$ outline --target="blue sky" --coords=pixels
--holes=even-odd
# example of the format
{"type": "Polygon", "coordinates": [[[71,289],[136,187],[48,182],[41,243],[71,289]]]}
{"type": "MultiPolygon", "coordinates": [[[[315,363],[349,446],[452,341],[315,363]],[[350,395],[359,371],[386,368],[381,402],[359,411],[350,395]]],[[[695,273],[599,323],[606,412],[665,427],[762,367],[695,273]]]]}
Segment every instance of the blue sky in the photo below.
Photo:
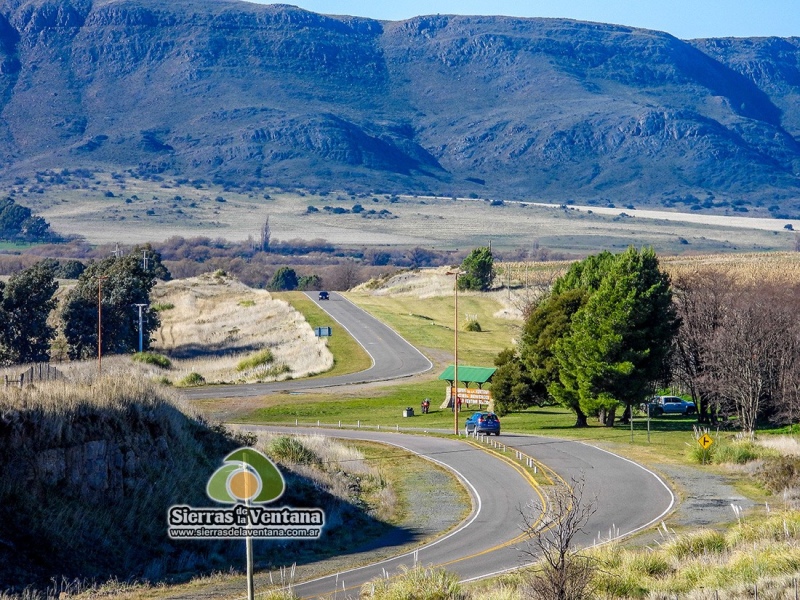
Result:
{"type": "Polygon", "coordinates": [[[703,37],[800,36],[800,0],[515,0],[307,0],[283,0],[288,4],[294,4],[308,10],[326,14],[354,15],[386,20],[400,20],[424,14],[478,14],[507,15],[527,17],[559,17],[620,24],[664,31],[683,39],[703,37]]]}

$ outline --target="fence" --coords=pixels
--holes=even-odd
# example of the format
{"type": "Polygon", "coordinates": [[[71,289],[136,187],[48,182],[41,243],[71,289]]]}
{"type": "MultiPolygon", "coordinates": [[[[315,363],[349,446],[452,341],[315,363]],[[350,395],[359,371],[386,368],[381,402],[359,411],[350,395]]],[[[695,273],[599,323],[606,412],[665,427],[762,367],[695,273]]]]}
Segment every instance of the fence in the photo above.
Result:
{"type": "Polygon", "coordinates": [[[7,375],[4,376],[5,387],[12,385],[17,385],[21,387],[32,384],[37,381],[52,381],[62,379],[63,375],[59,370],[47,363],[37,363],[21,373],[17,379],[12,379],[7,375]]]}

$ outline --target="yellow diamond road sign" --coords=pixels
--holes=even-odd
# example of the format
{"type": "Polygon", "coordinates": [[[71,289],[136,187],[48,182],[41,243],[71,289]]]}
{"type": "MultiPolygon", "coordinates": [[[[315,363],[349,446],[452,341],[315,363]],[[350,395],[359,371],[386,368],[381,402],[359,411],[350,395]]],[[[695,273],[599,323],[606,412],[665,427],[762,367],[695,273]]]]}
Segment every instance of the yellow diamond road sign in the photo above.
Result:
{"type": "Polygon", "coordinates": [[[708,434],[704,434],[701,438],[698,439],[698,442],[703,449],[707,449],[712,445],[713,441],[713,440],[708,434]]]}

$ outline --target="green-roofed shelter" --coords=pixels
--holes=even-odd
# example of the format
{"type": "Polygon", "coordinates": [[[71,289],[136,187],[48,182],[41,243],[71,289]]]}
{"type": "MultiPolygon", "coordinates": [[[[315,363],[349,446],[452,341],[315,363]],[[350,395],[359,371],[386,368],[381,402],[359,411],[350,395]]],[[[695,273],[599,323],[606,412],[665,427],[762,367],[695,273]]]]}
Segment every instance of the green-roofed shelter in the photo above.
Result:
{"type": "MultiPolygon", "coordinates": [[[[463,365],[459,365],[458,370],[458,375],[459,381],[463,383],[468,387],[470,383],[477,384],[480,389],[484,383],[490,383],[493,376],[497,368],[478,367],[463,365]]],[[[437,379],[444,380],[452,383],[455,375],[455,370],[453,365],[449,365],[445,370],[437,379]]]]}

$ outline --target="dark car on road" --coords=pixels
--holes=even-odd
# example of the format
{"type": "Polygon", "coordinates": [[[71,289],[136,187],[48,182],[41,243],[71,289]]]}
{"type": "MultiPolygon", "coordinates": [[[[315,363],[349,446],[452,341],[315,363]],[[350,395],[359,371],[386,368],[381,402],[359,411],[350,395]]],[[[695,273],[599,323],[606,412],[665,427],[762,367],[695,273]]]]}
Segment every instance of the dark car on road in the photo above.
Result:
{"type": "Polygon", "coordinates": [[[326,291],[320,291],[319,294],[318,298],[320,301],[325,300],[329,300],[329,293],[326,291]]]}
{"type": "Polygon", "coordinates": [[[495,413],[483,411],[474,413],[466,420],[465,429],[466,434],[479,433],[490,435],[493,434],[500,436],[500,421],[495,413]]]}

